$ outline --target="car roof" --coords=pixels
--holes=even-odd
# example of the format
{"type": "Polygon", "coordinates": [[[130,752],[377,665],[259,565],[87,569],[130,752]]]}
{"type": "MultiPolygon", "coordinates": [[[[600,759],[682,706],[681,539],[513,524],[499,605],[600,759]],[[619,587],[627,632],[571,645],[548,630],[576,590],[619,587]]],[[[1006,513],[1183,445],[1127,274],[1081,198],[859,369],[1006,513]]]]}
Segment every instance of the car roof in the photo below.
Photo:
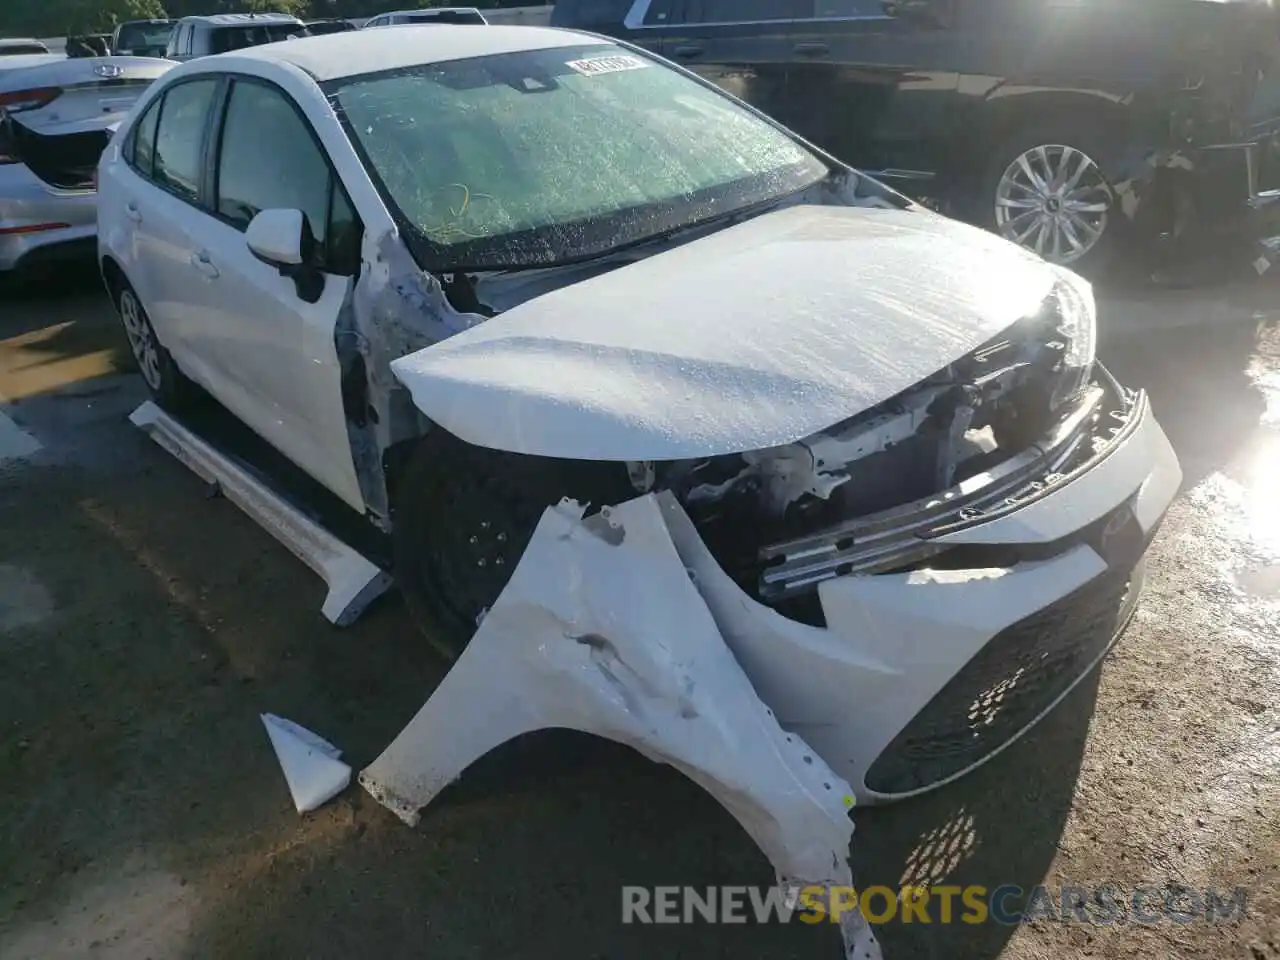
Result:
{"type": "MultiPolygon", "coordinates": [[[[613,41],[573,31],[550,28],[517,26],[493,26],[480,31],[469,25],[442,24],[424,32],[414,26],[392,26],[367,31],[361,30],[294,39],[285,44],[273,44],[239,50],[227,55],[265,61],[289,63],[303,70],[320,82],[402,68],[490,55],[588,45],[608,45],[613,41]]],[[[196,61],[216,70],[218,57],[196,61]]]]}
{"type": "Polygon", "coordinates": [[[183,17],[179,22],[203,23],[215,26],[224,26],[233,27],[260,24],[269,24],[276,23],[297,24],[302,22],[296,17],[285,14],[264,12],[253,14],[236,14],[196,15],[183,17]]]}

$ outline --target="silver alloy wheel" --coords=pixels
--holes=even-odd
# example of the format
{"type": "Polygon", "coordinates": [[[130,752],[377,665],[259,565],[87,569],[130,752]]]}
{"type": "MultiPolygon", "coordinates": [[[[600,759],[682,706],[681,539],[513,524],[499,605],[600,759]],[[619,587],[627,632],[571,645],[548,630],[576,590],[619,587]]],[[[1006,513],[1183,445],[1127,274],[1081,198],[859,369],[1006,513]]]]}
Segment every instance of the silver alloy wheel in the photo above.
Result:
{"type": "Polygon", "coordinates": [[[1107,227],[1113,195],[1096,163],[1084,152],[1067,145],[1047,144],[1034,147],[1021,154],[1006,168],[997,188],[995,203],[996,226],[1003,237],[1035,252],[1054,263],[1068,264],[1080,259],[1097,245],[1107,227]]]}
{"type": "Polygon", "coordinates": [[[121,294],[119,300],[119,310],[130,346],[144,380],[154,390],[160,390],[162,382],[158,346],[153,330],[145,318],[138,300],[132,291],[126,289],[121,294]]]}

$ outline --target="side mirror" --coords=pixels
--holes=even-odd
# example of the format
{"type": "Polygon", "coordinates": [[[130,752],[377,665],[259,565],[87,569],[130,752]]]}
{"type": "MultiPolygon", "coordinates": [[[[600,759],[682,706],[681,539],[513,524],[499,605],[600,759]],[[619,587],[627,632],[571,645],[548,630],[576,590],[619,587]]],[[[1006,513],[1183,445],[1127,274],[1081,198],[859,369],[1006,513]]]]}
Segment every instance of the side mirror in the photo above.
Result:
{"type": "Polygon", "coordinates": [[[302,211],[295,209],[269,209],[259,212],[246,228],[245,241],[252,254],[261,261],[278,269],[280,275],[294,280],[299,298],[308,303],[316,303],[321,297],[325,284],[324,274],[315,265],[314,253],[316,242],[308,219],[302,211]]]}
{"type": "Polygon", "coordinates": [[[304,263],[304,233],[310,228],[302,211],[294,209],[268,209],[260,212],[253,218],[246,230],[245,239],[250,251],[260,260],[276,267],[295,267],[304,263]]]}

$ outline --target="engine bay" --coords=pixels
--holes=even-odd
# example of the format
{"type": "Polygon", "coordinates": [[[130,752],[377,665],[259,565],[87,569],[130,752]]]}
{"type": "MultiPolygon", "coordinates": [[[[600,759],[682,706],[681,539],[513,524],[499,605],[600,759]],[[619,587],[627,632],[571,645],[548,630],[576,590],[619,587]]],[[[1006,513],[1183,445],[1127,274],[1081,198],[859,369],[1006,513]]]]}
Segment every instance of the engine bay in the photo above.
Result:
{"type": "Polygon", "coordinates": [[[1069,342],[1049,307],[1041,315],[1026,319],[925,381],[873,409],[795,443],[765,450],[699,460],[627,464],[631,484],[639,494],[663,488],[675,493],[726,572],[767,602],[786,600],[796,591],[770,589],[767,568],[795,553],[777,545],[796,544],[864,518],[885,514],[999,474],[1003,466],[1032,450],[1067,419],[1082,427],[1081,411],[1096,419],[1102,391],[1089,387],[1093,368],[1065,364],[1069,342]]]}

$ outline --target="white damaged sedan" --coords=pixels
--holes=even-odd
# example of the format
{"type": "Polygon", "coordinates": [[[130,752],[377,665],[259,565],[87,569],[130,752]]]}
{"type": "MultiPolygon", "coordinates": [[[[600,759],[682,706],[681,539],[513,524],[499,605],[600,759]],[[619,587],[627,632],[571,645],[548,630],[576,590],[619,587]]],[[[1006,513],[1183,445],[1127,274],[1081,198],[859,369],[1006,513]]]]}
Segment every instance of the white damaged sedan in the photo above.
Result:
{"type": "MultiPolygon", "coordinates": [[[[492,621],[518,565],[547,595],[520,595],[529,649],[581,648],[628,704],[661,685],[628,686],[618,636],[671,621],[651,585],[682,583],[696,595],[772,717],[811,746],[863,801],[894,799],[940,786],[994,755],[1048,711],[1107,653],[1136,604],[1144,553],[1182,479],[1177,460],[1144,395],[1124,388],[1095,360],[1095,304],[1087,282],[991,235],[929,212],[829,157],[708,83],[628,46],[564,30],[389,28],[293,41],[185,63],[156,83],[103,157],[99,179],[100,259],[149,389],[174,411],[200,387],[394,543],[395,577],[430,639],[455,656],[492,621]],[[602,511],[616,546],[638,550],[625,578],[604,579],[597,544],[564,568],[563,536],[533,557],[534,529],[575,529],[602,511]],[[591,611],[595,626],[569,629],[569,608],[591,611]]],[[[685,719],[706,713],[692,684],[678,688],[685,719]]],[[[681,636],[654,639],[678,660],[681,636]]]]}

